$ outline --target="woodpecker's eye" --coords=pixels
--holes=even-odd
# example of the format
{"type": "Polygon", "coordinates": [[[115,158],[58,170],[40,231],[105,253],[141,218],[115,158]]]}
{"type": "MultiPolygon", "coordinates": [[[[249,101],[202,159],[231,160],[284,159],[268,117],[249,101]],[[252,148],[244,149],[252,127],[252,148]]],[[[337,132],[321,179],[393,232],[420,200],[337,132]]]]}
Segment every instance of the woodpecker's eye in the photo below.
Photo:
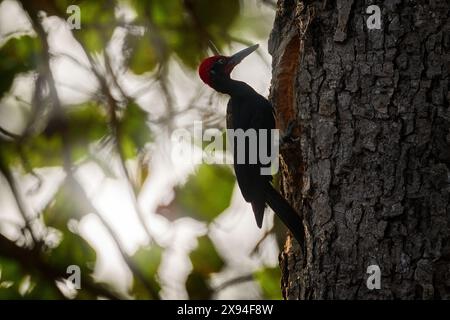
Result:
{"type": "Polygon", "coordinates": [[[222,58],[218,60],[219,65],[220,64],[224,64],[225,63],[225,59],[222,58]]]}

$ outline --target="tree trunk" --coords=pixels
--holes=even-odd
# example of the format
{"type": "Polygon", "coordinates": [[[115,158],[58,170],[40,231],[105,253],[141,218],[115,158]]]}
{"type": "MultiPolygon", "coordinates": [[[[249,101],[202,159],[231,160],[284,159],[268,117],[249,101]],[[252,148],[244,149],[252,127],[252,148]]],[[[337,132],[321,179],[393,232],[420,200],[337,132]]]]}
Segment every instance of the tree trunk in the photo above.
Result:
{"type": "Polygon", "coordinates": [[[278,127],[283,131],[291,120],[296,120],[295,135],[300,138],[281,152],[282,183],[281,188],[286,197],[302,215],[306,236],[302,251],[293,240],[287,241],[280,257],[283,296],[287,299],[450,299],[450,110],[449,106],[450,26],[448,0],[416,1],[398,0],[374,1],[364,0],[309,1],[279,0],[275,22],[268,48],[273,57],[273,78],[270,98],[277,112],[278,127]],[[377,4],[381,10],[381,29],[368,29],[367,20],[372,16],[365,11],[372,4],[377,4]],[[379,266],[381,273],[380,289],[369,289],[367,283],[370,276],[367,269],[371,265],[379,266]]]}

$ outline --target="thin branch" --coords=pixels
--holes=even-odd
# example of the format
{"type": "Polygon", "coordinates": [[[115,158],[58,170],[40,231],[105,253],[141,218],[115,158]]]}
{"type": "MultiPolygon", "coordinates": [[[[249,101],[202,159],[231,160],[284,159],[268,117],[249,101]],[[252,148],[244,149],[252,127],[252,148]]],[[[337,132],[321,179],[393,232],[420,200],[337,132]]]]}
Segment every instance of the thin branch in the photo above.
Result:
{"type": "Polygon", "coordinates": [[[22,144],[18,143],[17,148],[20,160],[21,160],[22,166],[25,170],[25,172],[31,174],[37,181],[37,185],[31,189],[30,188],[27,192],[27,196],[29,194],[35,193],[38,189],[39,190],[42,185],[43,181],[41,176],[38,174],[36,172],[30,163],[24,152],[22,144]]]}
{"type": "Polygon", "coordinates": [[[126,101],[127,103],[135,100],[127,94],[120,84],[114,71],[111,64],[111,61],[107,52],[104,52],[103,57],[104,55],[105,64],[107,72],[108,72],[112,79],[114,86],[118,89],[122,96],[126,101]]]}
{"type": "Polygon", "coordinates": [[[26,212],[22,197],[18,189],[14,178],[11,172],[7,166],[0,157],[0,173],[4,176],[13,195],[17,205],[20,213],[23,219],[25,224],[25,228],[30,232],[31,237],[33,241],[33,246],[39,247],[42,243],[42,239],[37,238],[33,230],[30,219],[26,212]]]}
{"type": "Polygon", "coordinates": [[[20,137],[21,136],[13,133],[12,133],[1,127],[0,128],[0,133],[10,138],[15,139],[19,139],[20,137]]]}
{"type": "Polygon", "coordinates": [[[155,79],[152,80],[152,82],[142,85],[141,87],[137,89],[129,95],[135,99],[140,97],[145,94],[148,93],[152,86],[153,87],[157,81],[156,77],[155,79]]]}
{"type": "Polygon", "coordinates": [[[92,91],[87,90],[89,89],[74,86],[68,83],[63,82],[59,81],[55,81],[56,85],[60,85],[61,86],[71,90],[75,92],[83,94],[87,96],[94,97],[96,96],[96,92],[92,91]]]}
{"type": "Polygon", "coordinates": [[[30,106],[33,104],[31,103],[28,101],[27,101],[21,97],[16,95],[12,95],[13,98],[17,101],[21,103],[27,105],[25,106],[30,106]]]}
{"type": "Polygon", "coordinates": [[[51,56],[56,57],[61,57],[66,58],[70,60],[86,71],[91,71],[91,68],[87,65],[81,61],[77,58],[67,53],[63,52],[59,52],[57,53],[51,53],[51,56]]]}
{"type": "Polygon", "coordinates": [[[227,288],[227,287],[243,283],[253,281],[254,279],[254,275],[252,274],[248,274],[233,278],[224,282],[213,290],[216,292],[218,292],[227,288]]]}
{"type": "Polygon", "coordinates": [[[267,230],[259,240],[252,251],[251,254],[255,254],[259,249],[263,242],[267,239],[269,235],[271,235],[275,228],[275,226],[273,226],[268,230],[267,230]]]}

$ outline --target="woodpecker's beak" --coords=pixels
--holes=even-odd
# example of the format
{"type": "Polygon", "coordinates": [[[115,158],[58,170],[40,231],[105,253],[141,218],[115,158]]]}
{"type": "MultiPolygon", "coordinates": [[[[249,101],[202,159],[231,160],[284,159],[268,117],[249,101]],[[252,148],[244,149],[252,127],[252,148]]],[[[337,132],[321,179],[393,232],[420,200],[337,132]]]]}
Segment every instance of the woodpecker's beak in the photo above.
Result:
{"type": "Polygon", "coordinates": [[[240,51],[231,56],[227,64],[227,69],[229,72],[246,57],[257,49],[259,46],[260,45],[256,44],[252,46],[251,46],[240,51]]]}

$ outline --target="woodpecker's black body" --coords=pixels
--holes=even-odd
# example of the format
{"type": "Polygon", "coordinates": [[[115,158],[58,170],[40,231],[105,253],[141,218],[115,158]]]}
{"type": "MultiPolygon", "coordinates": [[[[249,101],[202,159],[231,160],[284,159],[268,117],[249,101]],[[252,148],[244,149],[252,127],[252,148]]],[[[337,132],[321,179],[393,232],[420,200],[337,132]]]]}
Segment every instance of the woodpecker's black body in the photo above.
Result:
{"type": "MultiPolygon", "coordinates": [[[[214,56],[204,61],[199,69],[200,77],[215,90],[230,96],[227,108],[227,128],[237,130],[259,129],[275,129],[275,122],[274,111],[269,101],[244,82],[234,80],[230,78],[231,69],[246,56],[258,47],[254,46],[242,51],[231,57],[214,56]]],[[[266,166],[258,160],[255,165],[248,162],[250,145],[248,140],[245,146],[245,155],[246,163],[240,164],[237,160],[238,147],[234,143],[234,168],[238,184],[244,199],[252,205],[258,227],[262,226],[265,207],[269,205],[293,234],[299,243],[303,242],[302,222],[299,216],[283,197],[271,186],[272,176],[261,174],[261,168],[266,166]]],[[[267,146],[270,155],[273,147],[269,138],[267,146]]],[[[257,145],[259,146],[259,136],[257,145]]]]}
{"type": "MultiPolygon", "coordinates": [[[[235,81],[235,89],[231,93],[227,108],[227,129],[243,129],[244,131],[250,129],[275,129],[275,120],[272,107],[269,102],[250,87],[244,83],[235,81]]],[[[234,166],[235,172],[239,186],[245,200],[251,204],[253,209],[258,227],[262,227],[266,198],[262,187],[271,183],[272,176],[268,175],[261,175],[260,169],[263,167],[261,163],[251,164],[245,163],[239,165],[237,157],[238,151],[235,145],[233,152],[234,158],[234,166]]],[[[247,140],[245,159],[249,160],[248,151],[250,147],[247,140]]],[[[271,146],[269,145],[269,151],[271,151],[271,146]]]]}

